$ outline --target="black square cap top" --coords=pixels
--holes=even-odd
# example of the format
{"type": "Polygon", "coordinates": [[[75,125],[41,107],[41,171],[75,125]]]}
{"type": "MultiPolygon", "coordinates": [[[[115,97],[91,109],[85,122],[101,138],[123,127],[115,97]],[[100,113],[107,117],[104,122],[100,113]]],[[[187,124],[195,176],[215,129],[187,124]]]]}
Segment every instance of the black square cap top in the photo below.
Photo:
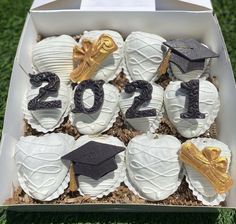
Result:
{"type": "Polygon", "coordinates": [[[125,147],[122,147],[114,145],[106,144],[94,141],[90,141],[85,144],[81,146],[73,151],[63,156],[62,159],[69,160],[73,162],[74,162],[74,170],[76,175],[82,175],[93,178],[93,179],[97,180],[99,179],[108,173],[115,170],[118,167],[116,163],[115,156],[117,154],[125,150],[125,147]]]}
{"type": "Polygon", "coordinates": [[[164,42],[165,45],[169,47],[172,51],[174,53],[176,53],[192,61],[194,61],[209,58],[213,58],[218,57],[218,55],[202,44],[196,40],[194,39],[175,39],[177,40],[173,40],[164,42]]]}
{"type": "Polygon", "coordinates": [[[102,143],[94,141],[90,141],[76,149],[69,153],[63,156],[62,159],[69,160],[77,163],[81,163],[89,165],[98,165],[103,162],[113,157],[117,154],[125,150],[125,148],[123,147],[107,144],[102,143]]]}

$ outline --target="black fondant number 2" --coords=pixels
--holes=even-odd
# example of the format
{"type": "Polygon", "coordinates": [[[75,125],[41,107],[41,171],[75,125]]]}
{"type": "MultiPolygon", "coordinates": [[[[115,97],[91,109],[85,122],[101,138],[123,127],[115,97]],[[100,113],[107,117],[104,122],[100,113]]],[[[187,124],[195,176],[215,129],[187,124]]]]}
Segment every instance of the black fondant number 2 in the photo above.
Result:
{"type": "Polygon", "coordinates": [[[32,110],[47,109],[61,108],[62,106],[61,100],[45,101],[43,100],[45,99],[49,96],[53,94],[57,93],[60,86],[60,80],[56,74],[49,72],[43,72],[35,75],[33,74],[29,74],[30,78],[30,83],[35,87],[40,87],[43,83],[44,82],[48,82],[48,84],[43,87],[42,86],[39,90],[39,94],[28,102],[28,110],[32,110]]]}
{"type": "Polygon", "coordinates": [[[96,112],[100,109],[103,104],[104,98],[104,91],[102,87],[105,82],[102,80],[96,80],[98,81],[90,80],[85,80],[80,83],[79,84],[76,88],[74,96],[74,100],[75,108],[71,111],[74,113],[80,113],[91,114],[96,112]],[[94,95],[94,103],[92,107],[88,108],[86,108],[83,102],[83,96],[84,92],[86,89],[90,89],[93,91],[94,95]]]}
{"type": "Polygon", "coordinates": [[[152,98],[152,94],[153,88],[151,84],[146,81],[142,80],[139,80],[135,81],[126,85],[125,88],[125,92],[129,94],[131,94],[137,91],[138,90],[140,91],[140,95],[135,97],[132,106],[127,110],[125,115],[127,119],[128,118],[134,118],[147,117],[156,116],[156,111],[155,109],[139,110],[141,106],[145,103],[150,101],[152,98]]]}
{"type": "Polygon", "coordinates": [[[199,80],[191,80],[188,82],[182,82],[181,84],[181,88],[185,91],[186,91],[188,99],[187,107],[187,112],[179,114],[182,119],[203,119],[205,118],[205,114],[201,113],[199,110],[199,80]]]}

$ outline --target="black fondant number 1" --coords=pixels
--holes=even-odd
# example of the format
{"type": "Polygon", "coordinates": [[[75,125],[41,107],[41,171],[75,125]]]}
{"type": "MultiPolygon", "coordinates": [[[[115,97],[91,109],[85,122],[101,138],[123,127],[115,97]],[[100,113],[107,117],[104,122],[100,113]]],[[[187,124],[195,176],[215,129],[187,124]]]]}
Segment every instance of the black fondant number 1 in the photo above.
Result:
{"type": "Polygon", "coordinates": [[[203,119],[205,118],[205,114],[201,113],[199,110],[199,80],[191,80],[188,82],[183,82],[181,83],[181,87],[185,92],[186,90],[188,99],[187,108],[187,112],[179,114],[182,119],[203,119]]]}
{"type": "Polygon", "coordinates": [[[61,100],[46,101],[42,101],[45,99],[49,96],[53,94],[57,93],[60,86],[60,80],[56,74],[49,72],[43,72],[35,75],[33,74],[29,74],[30,78],[30,83],[35,87],[40,87],[43,83],[44,82],[48,82],[48,84],[43,87],[42,86],[39,90],[39,94],[28,102],[28,110],[32,110],[47,109],[61,108],[62,106],[61,100]]]}
{"type": "Polygon", "coordinates": [[[74,100],[75,108],[71,111],[74,113],[78,113],[91,114],[96,112],[100,109],[103,104],[104,98],[104,91],[102,87],[105,82],[102,80],[96,80],[98,81],[90,80],[85,80],[80,83],[79,84],[76,88],[74,96],[74,100]],[[83,101],[83,96],[84,92],[86,89],[90,89],[93,91],[94,95],[94,103],[92,107],[88,108],[85,107],[83,101]]]}
{"type": "Polygon", "coordinates": [[[138,90],[139,88],[140,92],[140,95],[135,97],[132,106],[127,110],[125,115],[127,119],[128,118],[134,118],[147,117],[156,116],[156,111],[155,109],[139,110],[140,108],[145,102],[149,102],[152,98],[152,93],[153,89],[152,85],[148,82],[143,80],[139,80],[135,81],[126,85],[125,88],[125,92],[129,94],[131,94],[138,90]]]}

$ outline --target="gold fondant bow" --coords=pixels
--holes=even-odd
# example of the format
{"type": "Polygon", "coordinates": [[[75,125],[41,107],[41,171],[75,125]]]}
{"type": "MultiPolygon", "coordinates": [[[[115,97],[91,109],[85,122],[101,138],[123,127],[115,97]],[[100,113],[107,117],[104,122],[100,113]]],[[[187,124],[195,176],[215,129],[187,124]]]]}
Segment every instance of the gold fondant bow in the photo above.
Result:
{"type": "Polygon", "coordinates": [[[73,52],[73,60],[75,69],[71,72],[70,77],[70,78],[73,82],[77,82],[89,79],[91,78],[93,74],[101,63],[113,52],[118,48],[112,37],[106,34],[102,34],[97,40],[93,42],[87,39],[83,39],[82,42],[82,47],[76,46],[74,47],[73,52]]]}
{"type": "Polygon", "coordinates": [[[182,161],[190,166],[196,170],[204,176],[212,185],[216,191],[217,193],[222,194],[228,191],[229,191],[233,184],[233,180],[232,179],[227,173],[227,166],[228,162],[226,157],[220,157],[221,150],[219,148],[213,147],[207,147],[200,151],[194,144],[189,141],[188,141],[182,145],[179,156],[182,161]]]}

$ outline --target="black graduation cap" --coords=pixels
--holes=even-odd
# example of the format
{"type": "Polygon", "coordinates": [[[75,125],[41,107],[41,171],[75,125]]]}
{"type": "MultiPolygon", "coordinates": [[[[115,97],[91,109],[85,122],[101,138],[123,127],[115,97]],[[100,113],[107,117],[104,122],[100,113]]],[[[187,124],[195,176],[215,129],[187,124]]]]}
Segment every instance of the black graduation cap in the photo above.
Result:
{"type": "Polygon", "coordinates": [[[115,159],[115,155],[125,150],[125,149],[126,148],[108,144],[106,144],[94,141],[90,141],[71,152],[60,158],[62,159],[69,160],[73,162],[74,162],[74,166],[75,174],[78,175],[82,175],[90,177],[96,180],[97,180],[106,174],[118,168],[115,159]]]}
{"type": "Polygon", "coordinates": [[[186,73],[195,70],[203,70],[204,68],[205,59],[218,57],[218,55],[202,44],[196,40],[194,39],[177,39],[175,40],[168,41],[163,43],[170,48],[172,52],[170,59],[171,62],[175,64],[180,68],[182,72],[186,73]]]}

